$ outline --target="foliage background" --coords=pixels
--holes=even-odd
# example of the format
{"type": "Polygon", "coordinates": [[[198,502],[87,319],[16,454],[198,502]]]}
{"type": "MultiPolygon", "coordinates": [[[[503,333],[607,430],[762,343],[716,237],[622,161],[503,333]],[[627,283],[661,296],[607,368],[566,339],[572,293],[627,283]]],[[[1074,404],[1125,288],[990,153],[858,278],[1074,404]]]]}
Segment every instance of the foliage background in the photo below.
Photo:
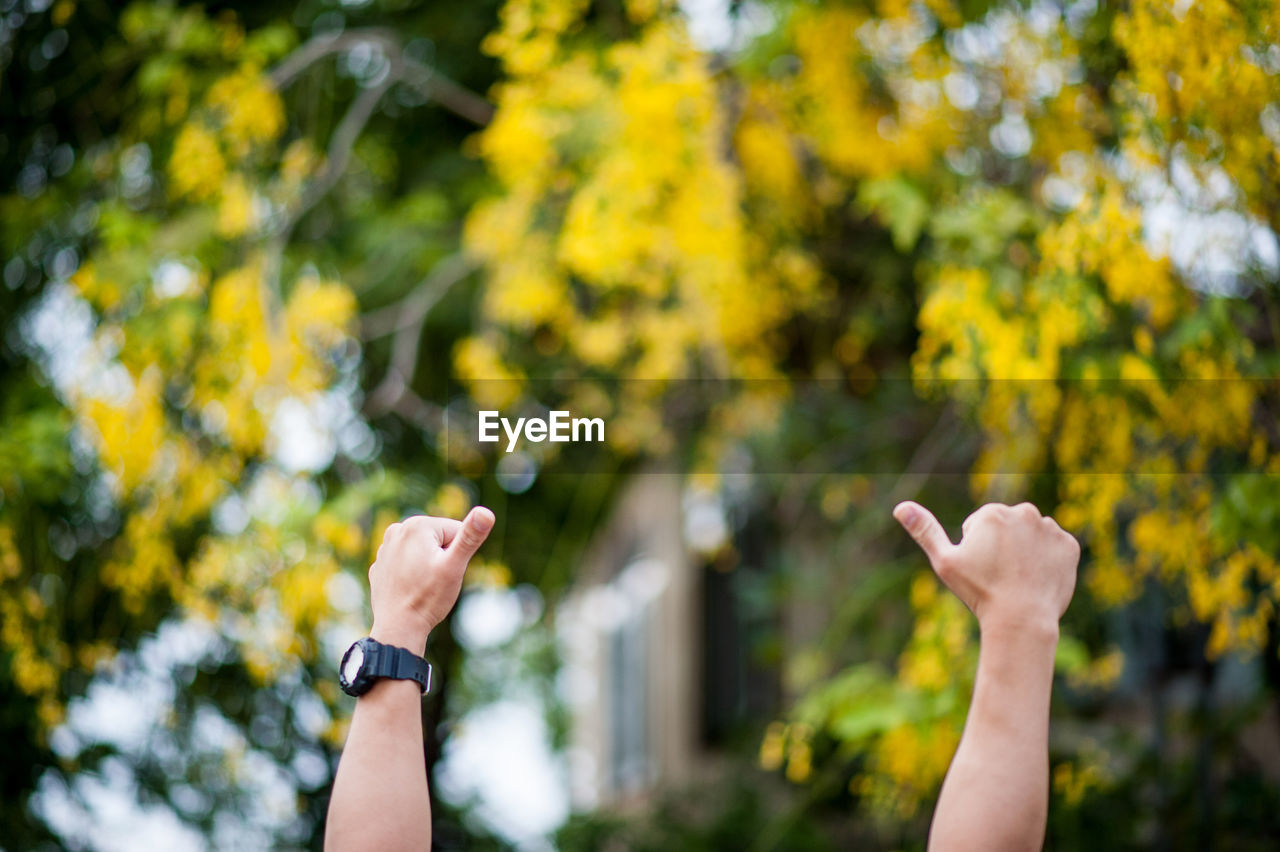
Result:
{"type": "MultiPolygon", "coordinates": [[[[931,803],[962,725],[976,648],[968,613],[938,589],[885,511],[904,496],[931,503],[953,529],[974,501],[1033,499],[1086,544],[1081,586],[1064,629],[1055,702],[1051,847],[1265,848],[1276,832],[1278,647],[1276,360],[1280,9],[1266,0],[992,3],[973,0],[729,3],[715,28],[661,0],[181,4],[7,1],[0,23],[5,333],[0,351],[0,725],[12,752],[0,777],[0,835],[14,848],[96,845],[91,828],[52,818],[47,801],[93,801],[95,780],[194,830],[213,844],[316,846],[348,707],[331,676],[340,640],[363,627],[362,575],[384,525],[412,510],[458,514],[483,501],[501,518],[473,586],[534,588],[552,614],[613,494],[652,463],[687,474],[689,494],[722,507],[731,533],[701,555],[758,614],[753,663],[777,679],[767,706],[742,707],[716,746],[746,779],[636,815],[578,814],[556,836],[563,848],[664,848],[921,847],[931,803]],[[573,460],[542,452],[519,469],[467,446],[449,426],[479,405],[523,409],[560,403],[609,415],[609,450],[573,460]],[[164,713],[121,738],[74,725],[83,696],[152,689],[164,713]]],[[[441,734],[425,744],[433,765],[452,723],[486,699],[486,685],[463,676],[463,649],[444,631],[431,644],[445,683],[424,709],[441,734]]],[[[545,694],[553,729],[562,735],[547,614],[512,653],[545,694]]],[[[441,845],[501,844],[467,808],[437,805],[441,845]]]]}

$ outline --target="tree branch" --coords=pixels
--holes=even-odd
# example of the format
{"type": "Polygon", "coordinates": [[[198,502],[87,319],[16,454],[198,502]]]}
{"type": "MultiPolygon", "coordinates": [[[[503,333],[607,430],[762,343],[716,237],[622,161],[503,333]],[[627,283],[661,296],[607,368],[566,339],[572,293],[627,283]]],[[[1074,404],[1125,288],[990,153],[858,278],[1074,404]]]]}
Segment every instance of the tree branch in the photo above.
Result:
{"type": "Polygon", "coordinates": [[[330,138],[324,170],[306,188],[299,202],[284,212],[281,223],[270,238],[263,267],[263,276],[274,309],[283,302],[278,278],[283,253],[299,221],[336,186],[348,166],[355,144],[384,95],[397,83],[409,85],[447,109],[480,125],[487,124],[495,109],[485,99],[444,76],[431,67],[405,56],[399,34],[385,28],[370,27],[312,38],[279,63],[267,76],[278,91],[292,84],[307,68],[324,58],[364,44],[373,44],[381,49],[390,66],[385,77],[376,84],[361,91],[352,102],[330,138]]]}
{"type": "Polygon", "coordinates": [[[361,318],[362,336],[367,342],[416,324],[420,327],[427,314],[451,287],[479,266],[478,260],[464,252],[459,252],[438,262],[424,279],[402,298],[390,304],[367,313],[361,318]]]}
{"type": "Polygon", "coordinates": [[[268,287],[268,292],[278,308],[283,302],[279,280],[279,272],[284,251],[298,222],[322,198],[330,192],[345,171],[355,144],[381,98],[398,79],[399,67],[396,61],[391,60],[391,66],[385,78],[376,85],[362,91],[350,105],[330,139],[324,170],[304,191],[298,203],[284,212],[281,223],[270,238],[265,256],[263,277],[268,287]]]}
{"type": "Polygon", "coordinates": [[[400,37],[395,31],[380,26],[349,30],[336,35],[325,35],[313,37],[280,62],[269,74],[270,82],[279,91],[291,85],[302,72],[323,58],[349,50],[361,44],[373,43],[381,47],[388,59],[402,68],[401,81],[411,86],[446,109],[478,125],[487,125],[492,118],[495,109],[484,97],[468,89],[442,74],[436,69],[405,55],[400,37]]]}
{"type": "Polygon", "coordinates": [[[319,35],[310,39],[287,56],[270,71],[268,76],[273,86],[278,90],[288,87],[305,70],[316,62],[328,56],[348,50],[360,44],[374,42],[379,43],[389,55],[398,44],[398,40],[390,30],[372,27],[349,30],[336,34],[319,35]]]}
{"type": "MultiPolygon", "coordinates": [[[[385,375],[367,397],[364,407],[365,414],[372,417],[394,411],[405,415],[415,422],[424,415],[426,403],[411,391],[411,386],[416,370],[422,332],[426,318],[434,307],[453,285],[462,280],[477,267],[476,259],[460,251],[436,264],[428,275],[402,299],[367,315],[362,320],[362,335],[366,341],[393,333],[391,358],[385,375]]],[[[435,422],[440,420],[438,412],[432,415],[435,422]]]]}
{"type": "Polygon", "coordinates": [[[452,112],[480,126],[486,126],[491,122],[496,108],[486,99],[441,74],[434,68],[402,55],[405,71],[404,82],[419,90],[422,94],[452,112]]]}
{"type": "Polygon", "coordinates": [[[293,229],[301,218],[332,189],[345,171],[355,144],[381,98],[394,83],[398,81],[400,69],[397,62],[392,60],[387,76],[377,85],[362,91],[351,104],[331,137],[327,152],[325,169],[315,182],[309,185],[298,205],[288,212],[284,226],[280,230],[281,242],[287,242],[293,229]]]}

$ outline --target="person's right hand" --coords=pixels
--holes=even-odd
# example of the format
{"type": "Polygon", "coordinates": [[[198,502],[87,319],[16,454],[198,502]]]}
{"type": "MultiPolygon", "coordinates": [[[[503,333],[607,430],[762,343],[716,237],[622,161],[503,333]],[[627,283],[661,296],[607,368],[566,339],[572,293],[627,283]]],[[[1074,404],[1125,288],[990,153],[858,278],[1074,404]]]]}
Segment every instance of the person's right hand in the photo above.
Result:
{"type": "Polygon", "coordinates": [[[414,516],[388,526],[374,563],[369,569],[370,595],[373,614],[371,637],[379,641],[407,648],[419,654],[423,652],[429,632],[444,619],[457,601],[468,562],[488,536],[495,519],[491,510],[475,506],[462,521],[446,518],[414,516]]]}
{"type": "Polygon", "coordinates": [[[994,624],[1014,626],[1056,626],[1074,593],[1080,549],[1075,538],[1029,503],[1012,506],[996,503],[983,505],[963,522],[961,543],[953,544],[936,518],[921,505],[909,501],[898,504],[892,514],[925,551],[936,574],[973,612],[984,629],[994,624]]]}

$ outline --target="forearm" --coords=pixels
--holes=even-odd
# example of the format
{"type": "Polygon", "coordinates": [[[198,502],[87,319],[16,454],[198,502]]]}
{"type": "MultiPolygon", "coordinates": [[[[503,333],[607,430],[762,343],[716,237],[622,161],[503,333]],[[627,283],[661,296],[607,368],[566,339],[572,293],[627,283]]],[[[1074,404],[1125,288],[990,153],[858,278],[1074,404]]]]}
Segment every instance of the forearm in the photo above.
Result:
{"type": "MultiPolygon", "coordinates": [[[[355,850],[425,850],[431,847],[431,818],[423,743],[421,690],[413,680],[381,680],[358,699],[334,784],[325,833],[325,848],[331,852],[351,852],[355,850]]],[[[422,653],[426,641],[375,629],[371,633],[374,639],[422,653]]]]}
{"type": "Polygon", "coordinates": [[[1048,805],[1048,729],[1054,658],[1058,636],[1057,624],[984,627],[973,698],[961,741],[945,779],[930,832],[929,847],[934,852],[957,850],[1031,850],[1043,847],[1048,805]]]}
{"type": "MultiPolygon", "coordinates": [[[[332,852],[355,850],[425,850],[431,848],[431,817],[422,728],[422,693],[414,680],[379,679],[358,700],[335,781],[326,824],[325,847],[332,852]]],[[[429,632],[443,621],[458,599],[467,563],[485,540],[496,521],[492,511],[475,506],[462,521],[416,515],[388,526],[369,574],[371,606],[375,621],[369,637],[379,643],[403,648],[420,657],[424,652],[429,632]]]]}

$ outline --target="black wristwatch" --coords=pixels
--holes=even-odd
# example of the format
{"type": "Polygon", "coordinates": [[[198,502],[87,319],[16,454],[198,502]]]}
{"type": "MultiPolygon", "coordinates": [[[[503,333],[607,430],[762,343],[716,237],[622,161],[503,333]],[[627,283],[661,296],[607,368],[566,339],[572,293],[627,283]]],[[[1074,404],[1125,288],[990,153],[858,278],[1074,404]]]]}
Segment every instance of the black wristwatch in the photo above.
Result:
{"type": "Polygon", "coordinates": [[[418,683],[424,695],[428,693],[431,683],[432,668],[425,659],[402,647],[382,644],[371,638],[367,637],[358,640],[347,650],[340,664],[339,679],[341,687],[347,694],[358,697],[369,691],[375,681],[382,678],[411,679],[418,683]]]}

